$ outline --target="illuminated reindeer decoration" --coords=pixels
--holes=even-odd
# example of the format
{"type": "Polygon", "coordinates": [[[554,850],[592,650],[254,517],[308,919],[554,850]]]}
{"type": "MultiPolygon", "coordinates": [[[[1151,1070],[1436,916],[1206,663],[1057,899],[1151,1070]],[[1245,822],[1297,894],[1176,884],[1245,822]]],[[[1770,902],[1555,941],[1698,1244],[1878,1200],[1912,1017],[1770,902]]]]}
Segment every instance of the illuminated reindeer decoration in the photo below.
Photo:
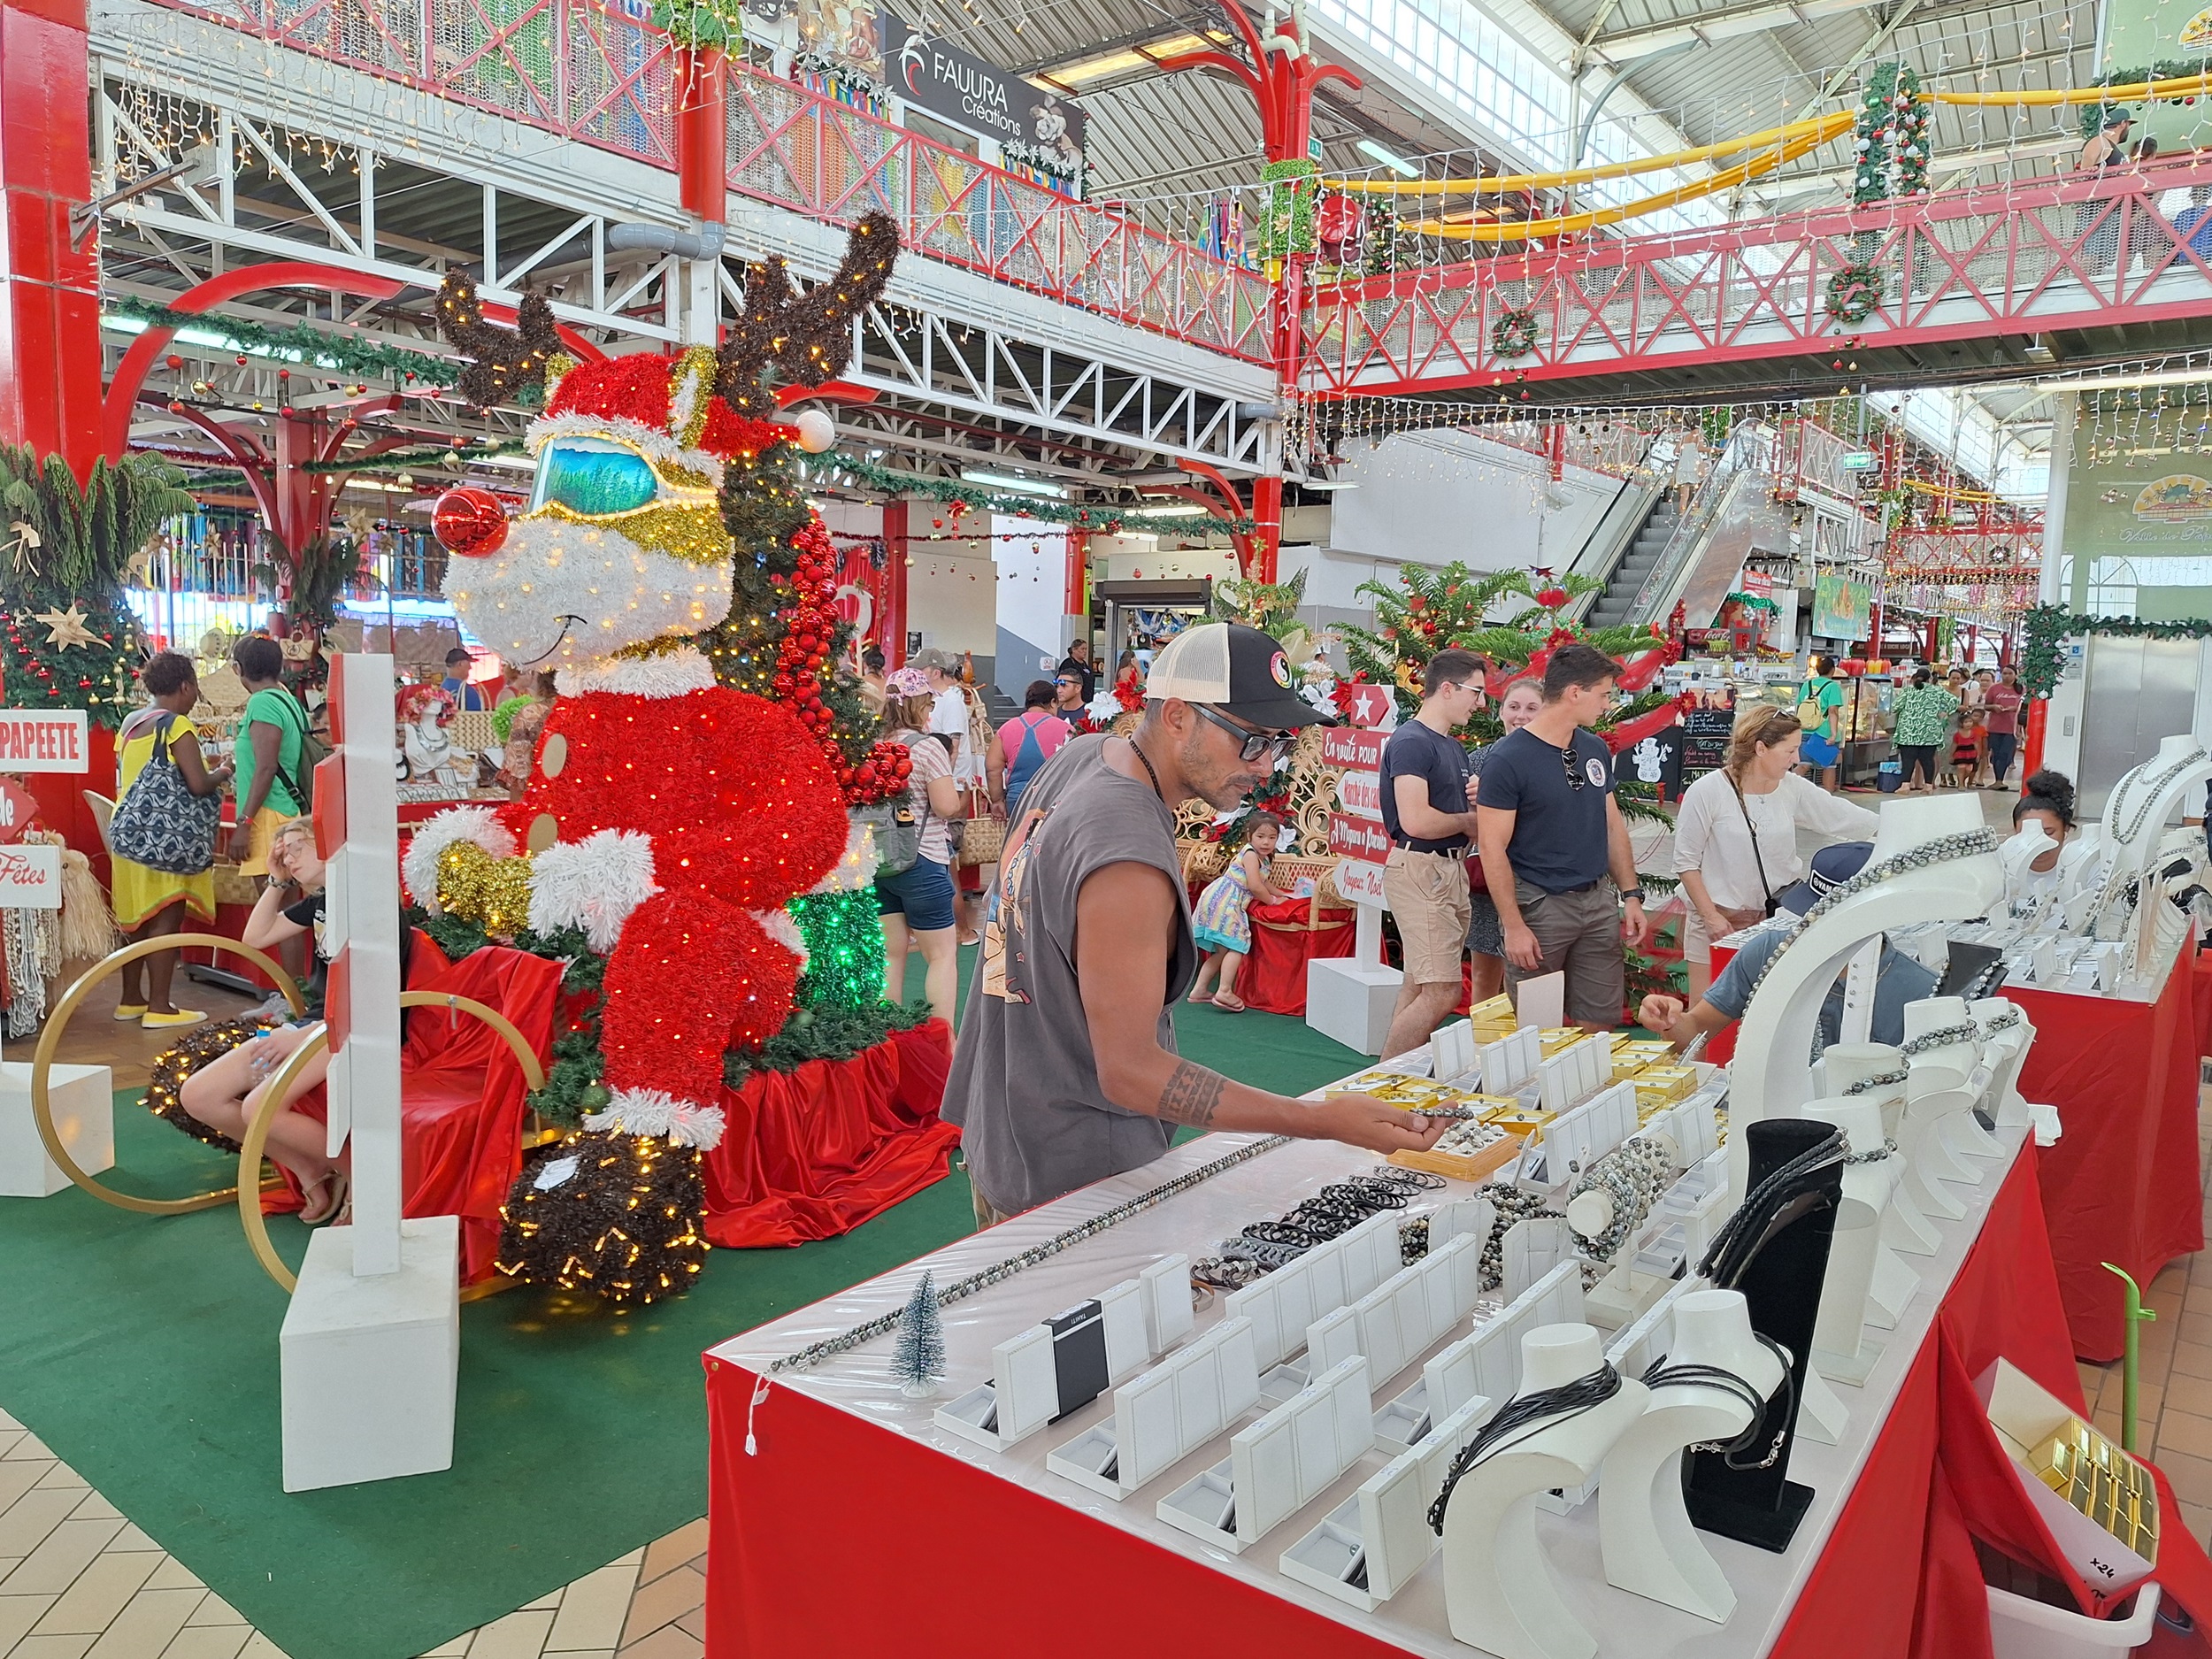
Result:
{"type": "Polygon", "coordinates": [[[606,962],[602,1042],[607,1101],[587,1125],[710,1147],[720,1135],[724,1051],[757,1047],[786,1022],[803,956],[784,905],[830,872],[849,841],[843,795],[815,696],[771,700],[790,681],[780,633],[822,582],[804,544],[821,535],[796,485],[794,442],[826,449],[823,419],[781,423],[770,373],[818,387],[846,365],[855,317],[882,291],[899,246],[892,221],[879,214],[862,220],[835,274],[801,296],[778,259],[752,268],[745,309],[720,346],[573,365],[563,354],[543,298],[526,296],[514,331],[488,324],[469,280],[449,276],[439,297],[442,328],[472,359],[459,385],[473,403],[509,403],[542,381],[543,413],[528,429],[537,466],[529,508],[510,522],[486,492],[455,490],[438,504],[436,532],[453,555],[444,589],[468,630],[523,671],[554,666],[560,696],[545,722],[524,800],[506,808],[458,808],[424,826],[405,861],[409,887],[425,904],[473,916],[496,933],[579,927],[606,962]],[[748,650],[724,655],[740,685],[721,684],[695,636],[726,623],[748,650]]]}

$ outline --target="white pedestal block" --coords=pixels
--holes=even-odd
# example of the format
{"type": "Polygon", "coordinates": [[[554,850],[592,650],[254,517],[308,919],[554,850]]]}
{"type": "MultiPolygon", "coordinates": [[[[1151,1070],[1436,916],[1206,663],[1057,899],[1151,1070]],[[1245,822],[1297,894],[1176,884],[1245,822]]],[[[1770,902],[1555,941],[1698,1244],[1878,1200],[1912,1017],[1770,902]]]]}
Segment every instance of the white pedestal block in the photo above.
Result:
{"type": "Polygon", "coordinates": [[[314,1234],[282,1327],[280,1343],[283,1489],[295,1492],[440,1471],[451,1467],[458,1349],[458,1217],[448,1216],[403,1221],[401,1269],[396,1273],[356,1279],[352,1271],[353,1228],[326,1227],[314,1234]]]}
{"type": "Polygon", "coordinates": [[[1322,958],[1309,962],[1306,1022],[1312,1028],[1361,1054],[1379,1056],[1386,1037],[1402,977],[1397,970],[1383,966],[1361,966],[1355,958],[1322,958]]]}
{"type": "MultiPolygon", "coordinates": [[[[50,1071],[50,1098],[55,1125],[61,1142],[77,1165],[88,1174],[97,1174],[113,1168],[113,1086],[110,1067],[55,1064],[50,1071]]],[[[32,1111],[30,1087],[33,1067],[27,1063],[0,1064],[0,1196],[35,1197],[50,1196],[73,1184],[46,1153],[32,1111]]]]}

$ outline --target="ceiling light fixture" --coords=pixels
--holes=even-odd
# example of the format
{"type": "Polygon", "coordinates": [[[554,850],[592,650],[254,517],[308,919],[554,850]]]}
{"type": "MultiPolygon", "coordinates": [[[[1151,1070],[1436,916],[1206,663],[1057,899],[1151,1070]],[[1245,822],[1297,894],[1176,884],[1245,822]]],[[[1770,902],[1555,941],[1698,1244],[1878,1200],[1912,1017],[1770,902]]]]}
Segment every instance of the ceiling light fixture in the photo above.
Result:
{"type": "Polygon", "coordinates": [[[1409,161],[1370,138],[1363,137],[1356,141],[1355,148],[1391,170],[1406,178],[1419,177],[1419,169],[1409,161]]]}
{"type": "Polygon", "coordinates": [[[1067,488],[1037,480],[1013,475],[983,471],[964,470],[960,475],[964,481],[986,485],[1010,491],[1065,500],[1070,493],[1067,488]]]}

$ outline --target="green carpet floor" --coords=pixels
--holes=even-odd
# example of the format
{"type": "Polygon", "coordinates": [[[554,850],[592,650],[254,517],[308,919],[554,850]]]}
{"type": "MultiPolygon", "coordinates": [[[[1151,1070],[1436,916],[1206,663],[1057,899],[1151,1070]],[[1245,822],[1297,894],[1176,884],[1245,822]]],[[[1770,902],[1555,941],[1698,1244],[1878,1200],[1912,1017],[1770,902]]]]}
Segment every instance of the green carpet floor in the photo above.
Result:
{"type": "MultiPolygon", "coordinates": [[[[119,1212],[73,1190],[45,1200],[0,1201],[0,1254],[9,1269],[0,1306],[0,1405],[295,1659],[405,1659],[498,1617],[705,1512],[705,1425],[700,1351],[720,1340],[902,1263],[972,1230],[967,1186],[957,1172],[846,1237],[784,1251],[716,1252],[689,1296],[624,1315],[590,1299],[523,1290],[465,1307],[455,1467],[443,1474],[298,1495],[280,1492],[277,1338],[287,1300],[248,1255],[234,1209],[157,1218],[119,1212]]],[[[1179,1010],[1181,1048],[1194,1059],[1263,1087],[1296,1093],[1356,1068],[1362,1057],[1286,1018],[1179,1010]]],[[[227,1181],[235,1166],[148,1116],[130,1096],[119,1101],[117,1186],[150,1194],[182,1194],[227,1181]]],[[[289,1218],[272,1224],[279,1248],[297,1261],[304,1233],[289,1218]]],[[[961,952],[964,993],[975,952],[961,952]]]]}

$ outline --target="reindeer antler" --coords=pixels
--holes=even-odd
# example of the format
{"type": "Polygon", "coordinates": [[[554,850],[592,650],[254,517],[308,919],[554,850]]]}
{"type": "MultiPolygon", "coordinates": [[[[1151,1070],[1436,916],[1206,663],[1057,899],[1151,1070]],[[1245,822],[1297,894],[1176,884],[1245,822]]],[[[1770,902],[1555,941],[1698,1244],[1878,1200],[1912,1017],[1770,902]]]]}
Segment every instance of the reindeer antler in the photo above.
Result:
{"type": "Polygon", "coordinates": [[[802,385],[817,386],[841,373],[851,357],[851,321],[884,291],[901,246],[896,224],[888,215],[875,211],[864,217],[852,230],[845,256],[831,277],[800,296],[780,257],[753,265],[747,279],[745,312],[731,325],[718,352],[718,390],[739,413],[758,419],[773,416],[778,401],[764,381],[772,365],[802,385]]]}
{"type": "Polygon", "coordinates": [[[518,328],[509,329],[487,321],[475,281],[464,272],[454,271],[446,276],[438,294],[440,331],[450,343],[471,359],[458,379],[458,389],[470,403],[482,410],[513,402],[523,388],[543,385],[552,358],[563,349],[549,301],[537,290],[526,290],[518,308],[518,328]]]}

